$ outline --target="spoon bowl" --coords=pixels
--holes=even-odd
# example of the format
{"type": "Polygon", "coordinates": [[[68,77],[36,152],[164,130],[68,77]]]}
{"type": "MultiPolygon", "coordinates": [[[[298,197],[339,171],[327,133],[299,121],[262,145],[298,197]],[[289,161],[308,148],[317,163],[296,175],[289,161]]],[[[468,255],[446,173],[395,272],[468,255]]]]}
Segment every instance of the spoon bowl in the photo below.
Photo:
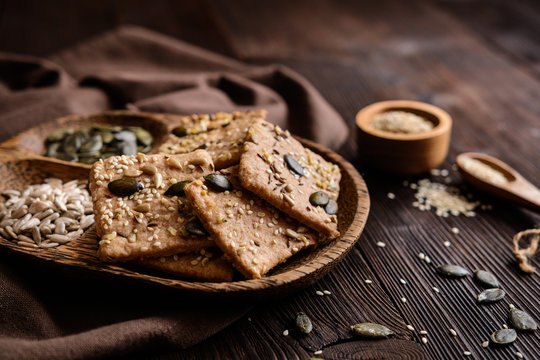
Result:
{"type": "Polygon", "coordinates": [[[519,172],[500,160],[491,156],[485,154],[472,152],[468,152],[457,155],[456,162],[460,172],[464,180],[478,189],[496,197],[518,204],[538,212],[540,212],[540,189],[525,179],[519,172]],[[482,176],[468,168],[467,163],[467,159],[473,159],[479,161],[495,170],[503,176],[506,181],[494,181],[482,176]]]}

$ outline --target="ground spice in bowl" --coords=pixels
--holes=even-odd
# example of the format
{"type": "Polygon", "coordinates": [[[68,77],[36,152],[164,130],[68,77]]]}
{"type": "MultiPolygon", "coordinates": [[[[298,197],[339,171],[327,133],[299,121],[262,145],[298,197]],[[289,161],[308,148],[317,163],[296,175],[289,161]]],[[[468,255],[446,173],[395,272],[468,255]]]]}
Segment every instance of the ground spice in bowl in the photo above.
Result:
{"type": "Polygon", "coordinates": [[[369,123],[370,126],[378,130],[394,133],[407,134],[416,134],[428,132],[434,128],[434,124],[430,121],[413,113],[404,111],[388,111],[375,115],[369,123]]]}

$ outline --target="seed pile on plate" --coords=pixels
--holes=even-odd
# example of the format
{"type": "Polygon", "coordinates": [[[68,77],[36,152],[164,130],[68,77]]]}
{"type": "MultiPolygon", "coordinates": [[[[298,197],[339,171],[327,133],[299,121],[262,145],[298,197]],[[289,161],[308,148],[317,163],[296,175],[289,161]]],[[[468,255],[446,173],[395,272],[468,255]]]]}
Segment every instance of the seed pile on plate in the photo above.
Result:
{"type": "Polygon", "coordinates": [[[182,126],[173,129],[173,133],[162,148],[164,153],[154,155],[118,156],[96,162],[91,170],[90,185],[95,211],[97,232],[100,237],[98,255],[104,261],[134,261],[145,266],[198,280],[211,281],[232,281],[234,267],[246,278],[260,278],[274,267],[302,250],[316,245],[322,240],[337,236],[337,203],[340,175],[339,168],[305,148],[288,133],[264,121],[265,111],[185,117],[182,126]],[[265,148],[255,151],[254,137],[262,140],[268,131],[279,138],[272,148],[278,155],[275,162],[265,148]],[[254,188],[251,175],[265,177],[259,188],[254,188]],[[275,197],[282,202],[295,202],[299,205],[285,207],[275,204],[275,197]],[[242,176],[239,171],[242,167],[253,170],[242,176]],[[279,183],[276,190],[273,181],[268,181],[269,175],[279,183]],[[260,158],[264,159],[264,167],[259,164],[260,158]]]}
{"type": "Polygon", "coordinates": [[[1,192],[2,198],[7,198],[5,202],[0,202],[0,235],[5,238],[16,242],[21,246],[33,248],[50,248],[65,244],[77,238],[90,226],[94,223],[91,198],[86,188],[86,181],[75,180],[64,183],[59,179],[53,178],[47,178],[44,183],[32,185],[22,191],[14,190],[5,190],[1,192]]]}
{"type": "Polygon", "coordinates": [[[46,156],[53,157],[62,160],[73,162],[79,162],[87,164],[92,164],[101,158],[105,159],[111,156],[122,155],[135,155],[138,153],[147,153],[151,148],[153,141],[152,135],[144,129],[139,127],[116,126],[103,124],[99,125],[86,126],[75,131],[72,129],[60,129],[52,133],[47,137],[46,142],[47,149],[46,156]]]}

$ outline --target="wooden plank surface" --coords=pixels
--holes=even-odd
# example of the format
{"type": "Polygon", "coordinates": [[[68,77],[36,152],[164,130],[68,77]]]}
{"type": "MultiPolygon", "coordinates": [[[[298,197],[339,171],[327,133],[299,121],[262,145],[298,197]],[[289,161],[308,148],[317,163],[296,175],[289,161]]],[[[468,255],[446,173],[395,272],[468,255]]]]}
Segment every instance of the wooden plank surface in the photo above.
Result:
{"type": "MultiPolygon", "coordinates": [[[[21,50],[19,42],[0,31],[1,47],[42,55],[74,42],[92,32],[128,22],[147,26],[251,63],[284,63],[304,75],[313,83],[353,128],[354,115],[362,107],[374,101],[401,98],[430,102],[447,110],[454,117],[454,129],[449,157],[443,167],[450,171],[453,184],[461,186],[461,179],[451,166],[457,154],[466,151],[482,151],[501,158],[538,185],[540,165],[540,83],[538,77],[538,21],[540,9],[532,0],[517,5],[511,1],[459,1],[430,2],[426,1],[277,1],[267,2],[210,0],[196,5],[182,5],[166,2],[158,8],[149,8],[147,17],[124,2],[99,2],[86,12],[94,14],[98,6],[111,15],[70,34],[57,34],[57,40],[32,38],[29,46],[21,50]]],[[[258,358],[303,359],[316,356],[328,359],[408,358],[451,359],[464,357],[463,351],[471,351],[474,359],[515,359],[518,350],[529,360],[540,354],[540,333],[520,334],[516,343],[504,348],[482,348],[480,344],[505,323],[509,303],[528,311],[539,321],[539,274],[526,276],[518,271],[511,255],[511,238],[517,232],[540,223],[540,217],[524,210],[475,194],[481,201],[495,205],[492,211],[482,211],[474,218],[453,217],[440,219],[432,212],[421,212],[412,207],[414,190],[402,185],[403,180],[412,181],[420,179],[388,176],[363,167],[358,163],[370,190],[372,209],[364,234],[353,251],[331,273],[309,289],[277,303],[259,305],[249,316],[204,342],[183,352],[158,354],[160,358],[198,358],[249,359],[258,358]],[[483,306],[476,305],[475,297],[482,289],[470,279],[450,280],[435,275],[434,266],[446,262],[460,263],[470,269],[483,268],[495,272],[508,294],[500,303],[483,306]],[[346,326],[364,320],[384,322],[398,332],[395,339],[375,343],[352,339],[346,326]],[[316,331],[307,337],[281,335],[297,311],[304,311],[312,317],[316,331]],[[419,251],[429,255],[433,263],[427,264],[418,258],[419,251]],[[331,290],[332,296],[315,296],[315,290],[331,290]],[[427,330],[427,344],[422,344],[419,330],[427,330]],[[414,325],[415,332],[407,331],[405,324],[414,325]],[[385,249],[374,245],[380,241],[387,243],[385,249]],[[389,191],[397,196],[393,200],[386,197],[389,191]],[[451,336],[449,328],[455,329],[459,336],[451,336]],[[452,226],[461,230],[457,235],[451,232],[452,226]],[[312,355],[318,349],[323,349],[322,355],[312,355]],[[443,246],[444,241],[451,241],[451,247],[443,246]],[[362,281],[372,279],[372,285],[362,281]]],[[[15,6],[10,2],[4,9],[2,29],[17,29],[17,23],[5,20],[15,6]]],[[[354,161],[354,147],[351,140],[340,152],[354,161]]],[[[47,29],[48,24],[43,20],[39,25],[47,29]]]]}

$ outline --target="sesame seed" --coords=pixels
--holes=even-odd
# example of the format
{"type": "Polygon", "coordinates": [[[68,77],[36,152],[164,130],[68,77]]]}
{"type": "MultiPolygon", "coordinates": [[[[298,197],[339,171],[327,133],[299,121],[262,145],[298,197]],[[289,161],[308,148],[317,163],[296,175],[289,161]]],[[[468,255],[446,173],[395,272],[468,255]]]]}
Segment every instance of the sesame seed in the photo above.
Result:
{"type": "Polygon", "coordinates": [[[407,328],[412,331],[414,331],[415,330],[413,326],[411,325],[407,325],[407,328]]]}
{"type": "Polygon", "coordinates": [[[418,254],[420,255],[418,255],[420,259],[424,260],[425,258],[425,254],[421,253],[418,254]]]}
{"type": "Polygon", "coordinates": [[[422,337],[421,340],[423,344],[427,344],[428,340],[426,337],[422,337]]]}
{"type": "Polygon", "coordinates": [[[373,281],[369,279],[367,279],[363,281],[367,284],[371,284],[373,281]]]}
{"type": "Polygon", "coordinates": [[[426,255],[424,259],[425,262],[429,264],[431,263],[431,262],[430,258],[426,255]]]}
{"type": "Polygon", "coordinates": [[[515,354],[517,358],[522,359],[523,357],[522,353],[518,352],[515,353],[515,354]]]}
{"type": "Polygon", "coordinates": [[[459,234],[459,229],[456,227],[454,227],[450,230],[455,234],[459,234]]]}
{"type": "Polygon", "coordinates": [[[404,297],[402,297],[401,300],[404,304],[405,303],[407,302],[407,299],[404,297]]]}
{"type": "Polygon", "coordinates": [[[383,248],[387,245],[383,242],[380,241],[376,243],[377,246],[383,248]]]}
{"type": "Polygon", "coordinates": [[[395,199],[395,194],[391,192],[390,191],[387,195],[388,198],[391,199],[395,199]]]}
{"type": "Polygon", "coordinates": [[[321,291],[316,291],[316,295],[320,296],[324,296],[324,293],[321,291]]]}
{"type": "Polygon", "coordinates": [[[327,290],[325,290],[322,292],[326,295],[331,295],[331,292],[327,290]]]}
{"type": "Polygon", "coordinates": [[[283,333],[284,336],[288,336],[289,334],[289,330],[284,330],[283,333]]]}
{"type": "Polygon", "coordinates": [[[322,350],[317,350],[319,351],[316,351],[312,354],[317,355],[318,355],[322,354],[322,350]]]}
{"type": "Polygon", "coordinates": [[[422,330],[418,332],[420,333],[419,334],[423,335],[427,335],[428,334],[426,330],[422,330]]]}
{"type": "Polygon", "coordinates": [[[400,282],[403,284],[407,284],[407,281],[403,279],[400,279],[400,282]]]}
{"type": "Polygon", "coordinates": [[[450,334],[453,336],[457,336],[457,332],[453,329],[449,329],[450,334]]]}
{"type": "Polygon", "coordinates": [[[443,243],[445,247],[450,247],[451,246],[451,242],[450,241],[446,241],[443,243]]]}
{"type": "Polygon", "coordinates": [[[469,351],[465,351],[464,350],[463,355],[468,356],[472,355],[473,354],[469,351]]]}
{"type": "Polygon", "coordinates": [[[485,341],[482,343],[482,347],[484,348],[487,348],[489,345],[489,341],[485,341]]]}
{"type": "Polygon", "coordinates": [[[436,287],[431,288],[437,293],[440,293],[440,290],[436,287]]]}

